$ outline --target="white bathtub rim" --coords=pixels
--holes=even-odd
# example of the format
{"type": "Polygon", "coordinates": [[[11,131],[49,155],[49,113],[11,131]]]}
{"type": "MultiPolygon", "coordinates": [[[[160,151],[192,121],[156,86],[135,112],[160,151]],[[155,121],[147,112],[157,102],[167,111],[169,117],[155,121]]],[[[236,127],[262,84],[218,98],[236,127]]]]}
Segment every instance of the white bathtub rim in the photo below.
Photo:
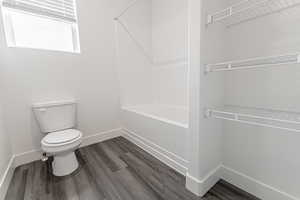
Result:
{"type": "Polygon", "coordinates": [[[152,106],[156,107],[160,107],[171,108],[181,109],[187,111],[189,110],[187,106],[183,106],[170,104],[166,104],[151,103],[147,104],[143,104],[129,105],[123,105],[122,108],[131,108],[146,107],[152,106]]]}
{"type": "MultiPolygon", "coordinates": [[[[178,126],[183,128],[188,129],[189,127],[188,122],[187,124],[185,123],[176,122],[173,120],[168,119],[163,117],[158,117],[154,115],[150,114],[149,114],[145,112],[135,110],[133,109],[137,107],[138,106],[125,106],[127,107],[123,107],[120,109],[135,113],[149,118],[164,122],[170,124],[178,126]]],[[[138,105],[141,106],[143,105],[138,105]]],[[[158,105],[161,106],[163,105],[158,105]]],[[[171,107],[170,105],[169,107],[171,107]]],[[[179,108],[178,106],[177,108],[179,108]]]]}

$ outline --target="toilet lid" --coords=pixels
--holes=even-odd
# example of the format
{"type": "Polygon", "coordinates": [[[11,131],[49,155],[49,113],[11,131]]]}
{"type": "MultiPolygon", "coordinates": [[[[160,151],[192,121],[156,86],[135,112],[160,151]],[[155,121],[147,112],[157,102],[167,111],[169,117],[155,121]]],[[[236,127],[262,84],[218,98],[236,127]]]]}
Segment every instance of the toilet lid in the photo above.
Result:
{"type": "Polygon", "coordinates": [[[81,137],[81,132],[77,130],[73,129],[69,129],[67,130],[59,131],[50,133],[44,137],[43,142],[47,143],[48,144],[57,144],[69,142],[78,138],[81,137]]]}

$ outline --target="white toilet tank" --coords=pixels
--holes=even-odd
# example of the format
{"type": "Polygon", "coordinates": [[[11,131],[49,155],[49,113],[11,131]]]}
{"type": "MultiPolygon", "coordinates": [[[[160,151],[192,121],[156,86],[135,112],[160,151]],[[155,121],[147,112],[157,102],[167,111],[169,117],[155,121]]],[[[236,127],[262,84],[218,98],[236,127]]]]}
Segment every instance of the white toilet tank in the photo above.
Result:
{"type": "Polygon", "coordinates": [[[48,133],[57,131],[62,130],[69,129],[74,127],[76,122],[76,101],[72,100],[67,101],[47,102],[33,104],[33,110],[40,127],[41,131],[44,133],[48,133]]]}

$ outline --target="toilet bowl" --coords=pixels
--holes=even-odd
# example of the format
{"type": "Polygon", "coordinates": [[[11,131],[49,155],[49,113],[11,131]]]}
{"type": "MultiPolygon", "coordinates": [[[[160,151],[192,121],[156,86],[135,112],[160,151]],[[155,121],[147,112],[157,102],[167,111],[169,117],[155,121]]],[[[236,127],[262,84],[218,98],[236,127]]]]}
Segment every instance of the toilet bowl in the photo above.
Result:
{"type": "Polygon", "coordinates": [[[82,141],[82,133],[75,129],[66,129],[68,130],[59,131],[50,133],[43,138],[41,142],[42,149],[47,155],[51,155],[54,159],[52,163],[52,171],[55,176],[65,176],[70,174],[77,169],[79,165],[76,156],[74,152],[80,145],[82,141]]]}
{"type": "Polygon", "coordinates": [[[76,170],[79,166],[78,161],[74,152],[80,145],[82,141],[82,133],[78,130],[74,129],[76,122],[76,102],[72,100],[68,101],[50,102],[34,104],[33,106],[33,110],[41,130],[45,135],[41,142],[41,147],[44,153],[48,156],[53,156],[54,159],[52,163],[53,173],[56,176],[65,176],[70,174],[76,170]]]}

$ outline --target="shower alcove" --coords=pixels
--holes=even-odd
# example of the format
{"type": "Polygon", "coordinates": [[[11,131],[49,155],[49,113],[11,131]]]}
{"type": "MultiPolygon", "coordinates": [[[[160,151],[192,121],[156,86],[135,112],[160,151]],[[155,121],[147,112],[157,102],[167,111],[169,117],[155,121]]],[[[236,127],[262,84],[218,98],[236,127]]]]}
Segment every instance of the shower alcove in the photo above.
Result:
{"type": "Polygon", "coordinates": [[[117,70],[120,84],[121,112],[121,119],[126,138],[134,142],[176,170],[185,175],[187,170],[188,161],[187,157],[188,111],[188,64],[187,60],[188,36],[188,13],[187,0],[137,0],[131,2],[120,13],[115,19],[115,30],[117,70]]]}

